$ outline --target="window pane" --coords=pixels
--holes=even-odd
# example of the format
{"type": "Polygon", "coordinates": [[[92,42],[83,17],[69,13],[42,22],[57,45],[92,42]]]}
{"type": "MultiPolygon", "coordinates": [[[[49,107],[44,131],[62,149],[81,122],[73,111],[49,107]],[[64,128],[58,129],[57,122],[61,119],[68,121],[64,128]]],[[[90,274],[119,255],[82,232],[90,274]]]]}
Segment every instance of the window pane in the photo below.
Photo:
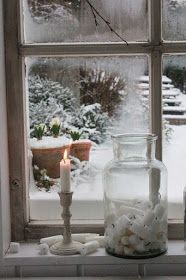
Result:
{"type": "Polygon", "coordinates": [[[65,0],[23,0],[24,16],[24,26],[25,42],[30,43],[47,42],[92,42],[121,41],[109,28],[101,18],[102,17],[108,21],[113,29],[122,37],[128,41],[147,41],[148,37],[147,25],[148,17],[148,11],[147,0],[120,0],[92,0],[88,1],[95,7],[94,11],[87,2],[86,0],[75,0],[71,1],[65,0]]]}
{"type": "Polygon", "coordinates": [[[186,13],[186,1],[184,0],[174,0],[176,1],[168,0],[163,0],[163,39],[166,40],[176,41],[181,40],[186,40],[186,13]]]}
{"type": "Polygon", "coordinates": [[[61,214],[57,192],[60,188],[59,171],[59,164],[65,149],[69,152],[71,159],[71,181],[74,192],[72,210],[74,219],[98,219],[103,218],[103,206],[102,171],[104,166],[112,157],[112,146],[111,135],[116,133],[133,132],[149,132],[149,108],[148,104],[149,96],[147,88],[143,96],[139,84],[140,78],[148,72],[148,58],[144,56],[124,56],[122,57],[53,58],[26,58],[29,124],[30,136],[29,144],[33,154],[33,164],[30,156],[30,211],[31,219],[59,219],[61,214]],[[58,138],[54,137],[51,121],[54,117],[59,117],[61,126],[58,138]],[[44,123],[48,129],[44,131],[43,140],[35,140],[38,133],[36,125],[44,123]],[[87,139],[91,141],[91,149],[88,156],[81,144],[87,145],[87,139]],[[70,136],[74,139],[80,133],[80,141],[73,141],[69,149],[70,136]],[[59,148],[53,155],[54,147],[59,148]],[[47,211],[49,203],[51,211],[47,211]]]}
{"type": "Polygon", "coordinates": [[[169,209],[169,218],[183,218],[183,213],[182,209],[183,203],[183,190],[186,185],[185,177],[186,155],[186,85],[186,71],[185,67],[186,63],[186,55],[182,56],[164,56],[163,65],[164,74],[163,81],[163,98],[164,126],[165,134],[163,146],[163,160],[168,170],[168,187],[169,209]]]}

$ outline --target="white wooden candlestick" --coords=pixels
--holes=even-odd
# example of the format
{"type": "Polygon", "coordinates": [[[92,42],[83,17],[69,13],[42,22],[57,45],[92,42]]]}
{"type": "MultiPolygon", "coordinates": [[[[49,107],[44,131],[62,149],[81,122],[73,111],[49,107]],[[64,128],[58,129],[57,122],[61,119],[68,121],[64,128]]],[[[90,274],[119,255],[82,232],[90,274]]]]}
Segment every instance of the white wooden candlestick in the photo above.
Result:
{"type": "Polygon", "coordinates": [[[83,245],[81,243],[74,241],[72,241],[71,232],[70,220],[72,215],[71,214],[70,210],[70,206],[72,202],[72,198],[73,192],[61,192],[59,193],[60,199],[60,203],[63,208],[62,215],[61,214],[63,221],[64,219],[64,225],[63,240],[56,243],[50,247],[50,251],[52,254],[59,255],[72,255],[78,253],[81,245],[83,245]]]}

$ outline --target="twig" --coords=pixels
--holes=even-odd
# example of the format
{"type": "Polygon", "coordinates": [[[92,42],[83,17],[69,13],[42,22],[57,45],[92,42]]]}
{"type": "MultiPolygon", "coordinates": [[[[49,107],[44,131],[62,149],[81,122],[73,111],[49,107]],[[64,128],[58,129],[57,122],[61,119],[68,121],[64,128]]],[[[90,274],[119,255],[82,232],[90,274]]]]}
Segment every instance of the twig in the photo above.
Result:
{"type": "Polygon", "coordinates": [[[92,11],[92,13],[94,17],[95,25],[98,26],[99,24],[97,20],[97,18],[94,10],[92,6],[90,6],[92,11]]]}
{"type": "Polygon", "coordinates": [[[103,20],[110,30],[112,32],[119,38],[128,45],[128,43],[116,30],[115,31],[111,25],[111,23],[101,15],[99,11],[91,4],[89,0],[85,0],[90,7],[94,17],[95,25],[98,26],[97,16],[101,18],[103,20]]]}

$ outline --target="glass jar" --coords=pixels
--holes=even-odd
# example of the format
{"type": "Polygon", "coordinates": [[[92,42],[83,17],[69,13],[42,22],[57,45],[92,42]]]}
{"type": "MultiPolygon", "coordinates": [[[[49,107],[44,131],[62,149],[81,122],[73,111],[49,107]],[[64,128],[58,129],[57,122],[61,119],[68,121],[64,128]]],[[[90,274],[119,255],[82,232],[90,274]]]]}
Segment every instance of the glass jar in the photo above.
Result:
{"type": "Polygon", "coordinates": [[[167,173],[166,168],[163,163],[155,158],[155,144],[157,137],[151,134],[125,134],[113,136],[113,143],[114,159],[105,166],[104,173],[104,200],[105,222],[105,229],[106,251],[111,254],[119,257],[136,258],[144,258],[157,256],[167,251],[167,173]]]}

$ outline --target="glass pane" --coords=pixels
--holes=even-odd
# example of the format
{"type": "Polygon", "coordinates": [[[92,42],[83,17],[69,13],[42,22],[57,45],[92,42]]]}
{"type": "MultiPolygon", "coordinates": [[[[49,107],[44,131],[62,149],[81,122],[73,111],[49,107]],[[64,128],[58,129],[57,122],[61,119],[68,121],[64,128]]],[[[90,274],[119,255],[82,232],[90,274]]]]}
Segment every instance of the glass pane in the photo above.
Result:
{"type": "Polygon", "coordinates": [[[186,13],[186,1],[184,0],[173,0],[175,1],[169,0],[163,0],[163,39],[166,40],[177,41],[182,40],[186,40],[186,13]]]}
{"type": "Polygon", "coordinates": [[[122,37],[128,41],[147,41],[148,37],[147,25],[148,17],[148,9],[147,0],[120,0],[90,0],[89,2],[93,7],[90,6],[86,0],[75,0],[71,1],[65,0],[23,0],[24,18],[24,26],[25,42],[29,43],[50,42],[92,42],[121,41],[121,39],[112,32],[108,25],[122,37]],[[106,20],[108,24],[105,23],[106,20]]]}
{"type": "Polygon", "coordinates": [[[168,170],[168,187],[169,209],[169,218],[183,218],[183,213],[182,209],[183,203],[183,190],[186,185],[185,182],[186,151],[185,145],[186,141],[186,71],[185,67],[186,63],[186,54],[181,56],[164,56],[163,65],[164,76],[163,79],[163,110],[164,126],[165,134],[163,146],[163,159],[166,166],[168,170]]]}
{"type": "Polygon", "coordinates": [[[103,218],[103,206],[102,171],[104,166],[112,157],[112,146],[111,135],[116,133],[133,132],[149,132],[149,108],[148,104],[149,96],[147,87],[144,96],[139,85],[141,77],[148,72],[148,58],[144,56],[124,56],[119,57],[55,58],[26,58],[29,128],[29,144],[31,148],[30,159],[30,211],[31,219],[60,219],[60,209],[57,192],[60,188],[59,169],[60,161],[66,148],[71,159],[71,181],[74,192],[72,210],[74,219],[98,219],[103,218]],[[51,122],[54,117],[60,119],[60,127],[59,136],[55,137],[51,122]],[[36,135],[39,139],[38,124],[45,124],[47,128],[42,131],[44,135],[42,140],[37,140],[36,135]],[[88,146],[89,140],[91,144],[90,152],[81,146],[88,146]],[[59,148],[53,156],[54,147],[59,148]],[[80,141],[75,141],[78,137],[80,133],[80,141]],[[47,211],[49,203],[51,211],[47,211]]]}

